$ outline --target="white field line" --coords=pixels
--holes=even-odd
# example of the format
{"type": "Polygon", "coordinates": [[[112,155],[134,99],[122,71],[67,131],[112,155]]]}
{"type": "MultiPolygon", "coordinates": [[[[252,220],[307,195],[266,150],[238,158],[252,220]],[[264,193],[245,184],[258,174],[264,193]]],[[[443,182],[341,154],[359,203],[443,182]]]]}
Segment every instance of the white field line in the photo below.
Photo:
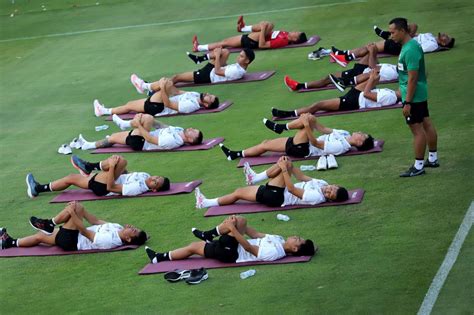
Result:
{"type": "Polygon", "coordinates": [[[34,36],[5,39],[0,40],[0,43],[17,41],[38,39],[68,36],[77,35],[100,32],[104,32],[148,27],[170,25],[194,22],[224,19],[233,17],[237,17],[241,15],[247,16],[258,15],[262,15],[272,13],[286,12],[290,11],[328,7],[350,4],[367,2],[367,0],[351,0],[348,2],[337,2],[326,4],[321,4],[309,6],[305,6],[282,9],[245,13],[230,15],[199,18],[179,20],[166,22],[152,23],[106,28],[91,30],[80,31],[50,34],[34,36]]]}
{"type": "Polygon", "coordinates": [[[443,262],[434,278],[419,310],[417,314],[420,315],[428,315],[430,314],[447,277],[454,264],[455,263],[464,241],[470,230],[473,224],[474,218],[474,202],[472,202],[450,246],[443,262]]]}

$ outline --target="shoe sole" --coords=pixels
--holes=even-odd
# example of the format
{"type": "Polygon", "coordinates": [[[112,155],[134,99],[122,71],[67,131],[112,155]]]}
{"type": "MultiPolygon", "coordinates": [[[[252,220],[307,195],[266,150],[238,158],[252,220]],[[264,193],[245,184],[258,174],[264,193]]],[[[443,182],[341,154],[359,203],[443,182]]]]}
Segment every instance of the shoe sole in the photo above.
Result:
{"type": "Polygon", "coordinates": [[[423,169],[423,172],[415,173],[411,173],[407,175],[403,174],[400,175],[400,177],[414,177],[422,175],[426,173],[423,169]]]}
{"type": "Polygon", "coordinates": [[[90,173],[88,174],[84,172],[81,168],[74,163],[73,158],[71,155],[70,161],[72,165],[75,169],[79,171],[79,172],[82,176],[87,177],[91,174],[90,173]]]}
{"type": "Polygon", "coordinates": [[[286,82],[285,78],[283,79],[284,83],[291,93],[292,92],[297,90],[293,90],[286,82]]]}
{"type": "Polygon", "coordinates": [[[198,284],[202,282],[203,281],[208,279],[208,274],[206,273],[201,279],[194,281],[187,281],[190,279],[186,280],[186,283],[191,284],[189,285],[194,284],[198,284]]]}
{"type": "Polygon", "coordinates": [[[345,89],[340,86],[337,82],[337,81],[334,80],[332,75],[329,75],[329,78],[330,80],[334,85],[340,92],[344,92],[345,89]]]}
{"type": "Polygon", "coordinates": [[[334,55],[331,54],[329,55],[332,60],[337,63],[341,66],[343,67],[347,67],[347,63],[342,62],[336,58],[332,56],[334,55]]]}
{"type": "Polygon", "coordinates": [[[29,222],[33,229],[34,229],[43,233],[47,235],[51,235],[53,234],[52,232],[50,233],[41,229],[38,228],[34,226],[31,222],[30,220],[29,222]]]}
{"type": "Polygon", "coordinates": [[[27,191],[28,196],[33,199],[34,198],[38,195],[33,195],[32,189],[28,180],[29,173],[26,177],[27,191]]]}
{"type": "Polygon", "coordinates": [[[189,270],[186,272],[181,272],[183,273],[175,272],[176,271],[169,272],[164,275],[164,279],[170,282],[177,282],[181,280],[187,279],[190,277],[191,273],[189,270]]]}

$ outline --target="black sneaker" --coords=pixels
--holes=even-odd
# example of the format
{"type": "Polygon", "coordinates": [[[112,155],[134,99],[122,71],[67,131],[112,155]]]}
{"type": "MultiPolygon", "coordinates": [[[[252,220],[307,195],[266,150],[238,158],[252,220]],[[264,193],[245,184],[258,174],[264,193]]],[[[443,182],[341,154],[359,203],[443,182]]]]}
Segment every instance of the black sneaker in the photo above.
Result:
{"type": "Polygon", "coordinates": [[[424,167],[428,167],[435,168],[439,167],[440,165],[438,161],[438,160],[433,161],[435,162],[430,162],[427,158],[424,163],[424,167]]]}
{"type": "Polygon", "coordinates": [[[400,173],[400,177],[412,177],[421,175],[425,174],[425,171],[423,167],[421,170],[416,169],[414,166],[411,166],[407,171],[401,174],[400,173]]]}
{"type": "Polygon", "coordinates": [[[147,246],[145,246],[146,253],[148,257],[149,258],[151,263],[156,263],[158,262],[156,258],[156,252],[147,246]]]}
{"type": "Polygon", "coordinates": [[[38,218],[34,216],[32,216],[29,221],[30,225],[35,229],[40,231],[48,235],[50,235],[54,232],[54,228],[55,226],[52,222],[51,220],[43,219],[38,218]]]}
{"type": "Polygon", "coordinates": [[[12,238],[8,235],[7,230],[6,228],[0,227],[0,250],[6,249],[12,247],[8,245],[12,243],[11,242],[12,238]]]}
{"type": "Polygon", "coordinates": [[[206,242],[206,243],[210,243],[213,241],[213,237],[207,233],[206,233],[195,228],[192,228],[192,232],[195,237],[206,242]]]}
{"type": "Polygon", "coordinates": [[[73,167],[79,171],[81,175],[85,176],[89,176],[91,172],[90,168],[88,166],[88,162],[81,159],[77,156],[76,155],[72,155],[70,160],[73,167]]]}
{"type": "Polygon", "coordinates": [[[26,176],[27,192],[28,196],[31,198],[38,196],[38,192],[36,189],[37,184],[38,186],[38,182],[35,181],[34,176],[30,173],[29,172],[26,176]]]}
{"type": "Polygon", "coordinates": [[[329,74],[329,78],[331,81],[339,91],[344,92],[344,91],[346,87],[343,81],[339,78],[338,78],[332,74],[329,74]]]}
{"type": "Polygon", "coordinates": [[[176,270],[169,272],[165,273],[164,275],[164,279],[170,282],[177,282],[184,279],[188,279],[190,277],[191,273],[191,271],[189,270],[182,270],[176,269],[176,270]]]}
{"type": "Polygon", "coordinates": [[[195,269],[191,270],[191,272],[190,277],[185,280],[187,284],[198,284],[202,282],[203,281],[208,279],[208,274],[205,268],[201,268],[199,269],[195,269]]]}

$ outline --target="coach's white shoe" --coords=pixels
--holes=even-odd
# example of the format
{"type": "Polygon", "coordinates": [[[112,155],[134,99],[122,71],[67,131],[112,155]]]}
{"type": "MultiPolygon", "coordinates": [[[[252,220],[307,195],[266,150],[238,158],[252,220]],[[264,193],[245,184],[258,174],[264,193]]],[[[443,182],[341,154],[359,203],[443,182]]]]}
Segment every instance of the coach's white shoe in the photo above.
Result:
{"type": "Polygon", "coordinates": [[[95,116],[98,117],[105,115],[103,110],[104,106],[100,104],[100,103],[96,98],[93,102],[94,112],[95,116]]]}
{"type": "Polygon", "coordinates": [[[144,85],[144,80],[143,80],[136,75],[137,74],[132,74],[130,78],[131,82],[134,86],[136,89],[138,93],[143,94],[144,92],[143,83],[144,85]]]}
{"type": "Polygon", "coordinates": [[[334,169],[338,168],[338,165],[334,155],[332,154],[331,154],[327,156],[327,168],[330,169],[334,169]]]}
{"type": "Polygon", "coordinates": [[[324,155],[320,157],[317,163],[316,169],[319,171],[324,170],[328,169],[327,168],[327,160],[326,155],[325,157],[324,155]]]}

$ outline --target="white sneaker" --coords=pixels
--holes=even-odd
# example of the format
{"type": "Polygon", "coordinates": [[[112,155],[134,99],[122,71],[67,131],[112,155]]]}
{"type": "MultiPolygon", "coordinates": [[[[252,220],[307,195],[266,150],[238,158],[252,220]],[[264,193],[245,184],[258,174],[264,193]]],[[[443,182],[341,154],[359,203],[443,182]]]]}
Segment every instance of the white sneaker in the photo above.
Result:
{"type": "Polygon", "coordinates": [[[67,155],[72,153],[72,150],[70,146],[66,144],[64,144],[60,146],[58,150],[58,153],[62,154],[67,155]]]}
{"type": "Polygon", "coordinates": [[[70,142],[69,146],[74,149],[81,149],[82,143],[77,137],[75,138],[70,142]]]}
{"type": "Polygon", "coordinates": [[[113,114],[112,119],[115,124],[122,130],[124,130],[128,129],[127,127],[123,125],[123,121],[117,114],[113,114]]]}
{"type": "Polygon", "coordinates": [[[316,169],[319,171],[322,170],[326,170],[327,168],[327,160],[326,155],[325,157],[324,155],[320,157],[317,163],[316,169]]]}
{"type": "Polygon", "coordinates": [[[78,144],[79,144],[81,149],[83,150],[87,150],[83,148],[84,143],[87,142],[83,137],[82,134],[79,134],[79,135],[77,139],[78,144]]]}
{"type": "Polygon", "coordinates": [[[327,156],[327,168],[330,169],[334,169],[338,168],[338,165],[334,155],[332,154],[331,154],[327,156]]]}
{"type": "Polygon", "coordinates": [[[205,198],[203,194],[201,193],[199,188],[195,188],[196,206],[197,209],[201,209],[204,208],[204,204],[203,206],[204,200],[205,198]]]}
{"type": "Polygon", "coordinates": [[[94,112],[95,116],[98,117],[105,115],[103,110],[104,108],[103,104],[102,106],[96,98],[93,102],[94,112]]]}
{"type": "Polygon", "coordinates": [[[143,87],[144,81],[135,74],[132,74],[130,78],[132,84],[133,84],[136,89],[138,93],[142,94],[144,93],[144,89],[143,87]]]}
{"type": "Polygon", "coordinates": [[[248,162],[245,162],[244,165],[244,172],[246,179],[246,184],[249,185],[249,186],[254,184],[254,181],[256,174],[251,168],[248,162]]]}

